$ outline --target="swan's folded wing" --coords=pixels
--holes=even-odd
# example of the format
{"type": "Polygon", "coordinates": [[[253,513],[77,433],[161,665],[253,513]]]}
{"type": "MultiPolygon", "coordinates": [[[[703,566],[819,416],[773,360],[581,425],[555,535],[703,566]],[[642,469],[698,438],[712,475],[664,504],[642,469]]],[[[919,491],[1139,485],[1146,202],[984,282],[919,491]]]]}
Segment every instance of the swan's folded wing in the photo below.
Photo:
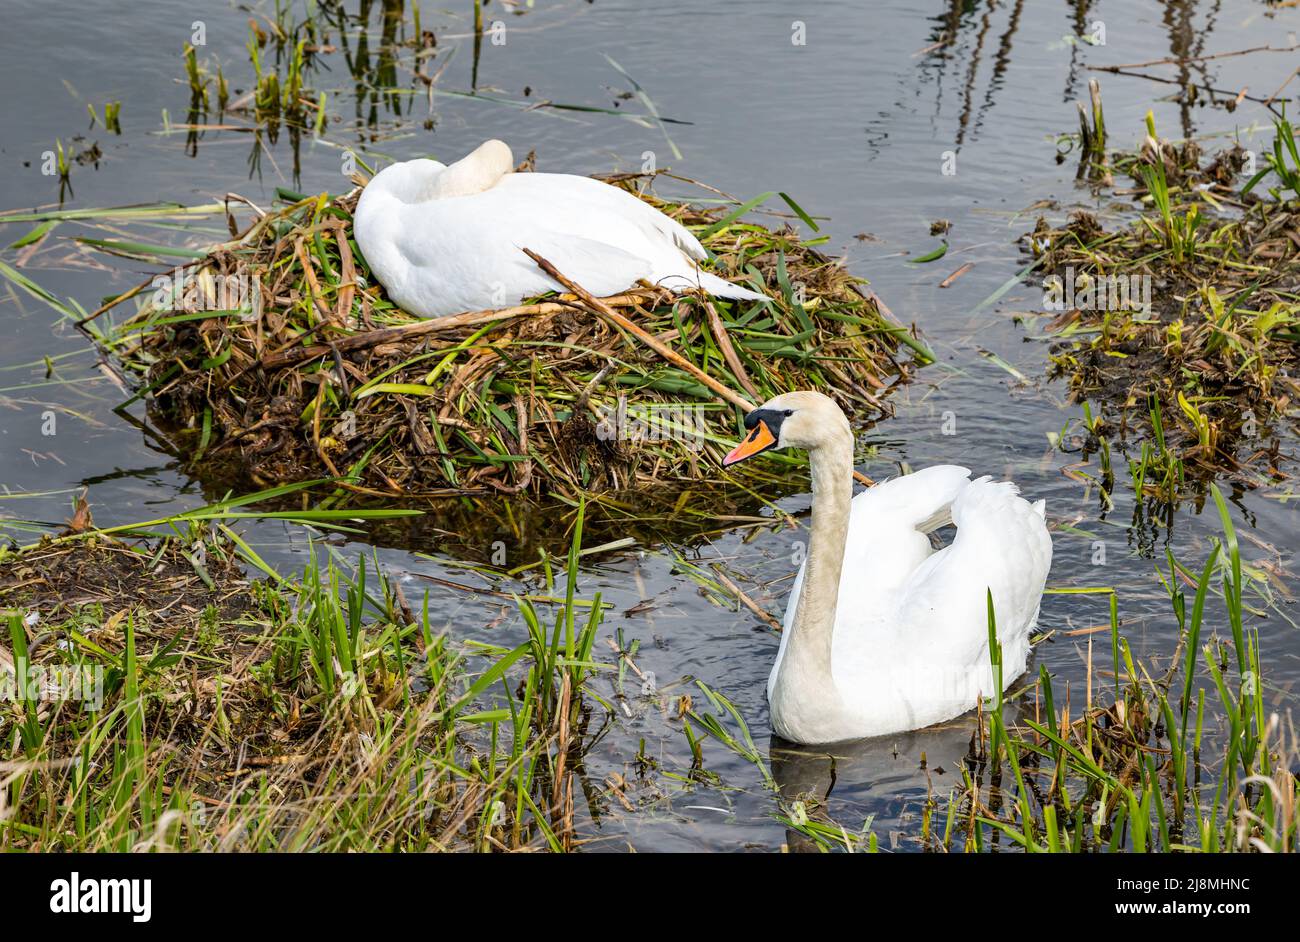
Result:
{"type": "Polygon", "coordinates": [[[563,287],[544,273],[522,250],[527,248],[551,262],[556,269],[598,297],[621,292],[652,273],[651,262],[599,237],[597,226],[590,236],[553,227],[554,216],[543,207],[526,203],[514,206],[499,196],[489,200],[486,196],[443,200],[404,209],[392,243],[405,264],[399,266],[404,273],[402,294],[386,285],[396,301],[413,310],[435,311],[441,314],[511,305],[522,299],[550,291],[563,291],[563,287]]]}
{"type": "Polygon", "coordinates": [[[836,623],[849,625],[863,621],[864,613],[889,604],[898,588],[934,552],[927,534],[937,519],[947,517],[953,501],[969,483],[969,469],[952,465],[937,465],[882,482],[857,494],[851,502],[839,604],[841,613],[836,623]]]}
{"type": "Polygon", "coordinates": [[[547,290],[565,291],[563,286],[547,277],[523,251],[525,247],[551,262],[558,271],[598,297],[613,295],[650,276],[652,266],[646,260],[607,243],[593,239],[540,229],[514,236],[518,259],[514,265],[526,269],[522,274],[535,273],[545,278],[546,284],[535,293],[547,290]]]}
{"type": "Polygon", "coordinates": [[[590,230],[575,227],[589,226],[596,219],[608,222],[616,220],[637,230],[638,239],[650,246],[662,244],[668,239],[684,254],[697,261],[707,259],[707,253],[696,237],[680,224],[640,199],[619,188],[591,178],[566,174],[532,174],[522,173],[509,176],[496,189],[502,188],[513,197],[531,199],[540,194],[551,211],[552,225],[576,233],[590,230]]]}
{"type": "Polygon", "coordinates": [[[998,638],[1004,649],[1005,680],[1013,679],[1023,669],[1028,650],[1028,633],[1035,619],[1051,561],[1052,548],[1041,504],[1031,505],[1019,496],[1014,485],[982,478],[973,482],[953,501],[952,514],[957,530],[952,544],[923,561],[900,589],[894,622],[905,629],[911,656],[919,662],[983,670],[988,663],[987,594],[993,594],[998,638]]]}
{"type": "Polygon", "coordinates": [[[938,519],[948,516],[952,503],[969,483],[970,469],[954,465],[933,465],[902,476],[883,481],[855,496],[851,505],[850,538],[857,531],[864,533],[882,520],[923,533],[935,529],[934,524],[938,519]]]}

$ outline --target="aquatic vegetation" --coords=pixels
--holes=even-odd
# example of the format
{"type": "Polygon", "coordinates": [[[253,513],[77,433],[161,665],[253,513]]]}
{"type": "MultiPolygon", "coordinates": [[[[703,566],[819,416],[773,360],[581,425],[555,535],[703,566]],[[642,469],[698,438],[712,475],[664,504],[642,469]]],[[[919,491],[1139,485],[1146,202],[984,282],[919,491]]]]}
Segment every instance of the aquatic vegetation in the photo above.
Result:
{"type": "Polygon", "coordinates": [[[1082,102],[1077,103],[1080,128],[1078,138],[1080,154],[1077,176],[1103,181],[1109,177],[1107,143],[1107,136],[1100,87],[1096,79],[1091,79],[1089,85],[1090,107],[1085,107],[1082,102]]]}
{"type": "Polygon", "coordinates": [[[208,103],[208,86],[210,82],[210,78],[205,70],[198,63],[197,52],[194,46],[190,44],[185,45],[182,56],[184,61],[187,83],[191,93],[191,108],[206,108],[208,103]]]}
{"type": "Polygon", "coordinates": [[[1269,190],[1275,200],[1282,201],[1282,190],[1290,190],[1294,198],[1300,197],[1300,149],[1297,145],[1294,129],[1289,120],[1284,117],[1275,121],[1275,135],[1272,149],[1264,154],[1265,166],[1254,175],[1243,188],[1243,194],[1248,193],[1271,173],[1276,176],[1280,185],[1269,190]]]}
{"type": "MultiPolygon", "coordinates": [[[[183,51],[184,83],[191,91],[186,123],[173,125],[164,114],[164,133],[184,132],[187,152],[193,155],[201,138],[208,133],[243,132],[254,138],[248,159],[250,174],[259,174],[282,128],[287,130],[292,156],[292,179],[299,181],[302,139],[307,132],[320,144],[331,129],[353,131],[371,147],[382,141],[406,136],[417,121],[427,131],[437,127],[437,99],[446,97],[574,122],[573,114],[610,116],[648,128],[657,128],[674,159],[682,157],[667,125],[690,123],[661,114],[646,89],[611,56],[603,57],[631,88],[626,97],[638,101],[642,110],[537,99],[478,89],[478,73],[485,35],[495,44],[496,25],[483,22],[481,8],[473,28],[466,33],[468,15],[445,9],[435,11],[439,22],[429,23],[416,3],[363,4],[353,13],[342,3],[308,4],[298,20],[292,4],[279,3],[273,12],[248,18],[247,69],[213,60],[200,61],[191,46],[183,51]],[[460,49],[457,39],[467,39],[473,58],[469,89],[448,88],[440,81],[460,49]],[[332,94],[336,102],[353,101],[354,115],[326,112],[332,94]],[[354,82],[351,92],[335,89],[333,76],[349,74],[354,82]],[[214,83],[220,122],[207,121],[214,83]],[[330,91],[313,85],[323,75],[330,91]],[[226,75],[242,91],[232,94],[226,75]],[[440,46],[439,33],[448,38],[440,46]]],[[[530,3],[509,10],[516,17],[534,12],[530,3]]],[[[340,140],[326,143],[341,149],[354,144],[340,140]]]]}
{"type": "Polygon", "coordinates": [[[771,193],[738,206],[701,207],[654,197],[639,174],[609,178],[692,228],[713,254],[716,270],[769,293],[772,304],[675,296],[647,284],[602,301],[575,285],[562,297],[435,320],[414,318],[386,300],[350,235],[355,197],[285,195],[289,205],[260,217],[245,232],[184,269],[122,322],[100,329],[101,342],[151,400],[156,418],[201,476],[222,464],[262,486],[329,476],[354,497],[392,497],[543,493],[575,503],[582,491],[656,488],[671,501],[683,485],[712,480],[711,460],[720,457],[748,404],[797,387],[824,389],[859,419],[887,414],[888,388],[910,369],[894,352],[906,345],[922,363],[931,358],[922,343],[888,317],[862,282],[790,230],[775,231],[740,219],[771,193]]]}
{"type": "MultiPolygon", "coordinates": [[[[1267,667],[1261,655],[1259,630],[1246,627],[1242,567],[1237,538],[1221,493],[1210,485],[1224,530],[1198,574],[1166,552],[1167,568],[1159,572],[1178,624],[1180,644],[1167,671],[1137,662],[1121,630],[1115,593],[1107,592],[1111,614],[1110,650],[1096,672],[1105,682],[1094,691],[1091,678],[1082,709],[1054,685],[1046,667],[1041,667],[1037,681],[1018,691],[1014,708],[998,696],[991,704],[963,769],[963,785],[948,796],[944,833],[928,832],[921,842],[936,849],[992,850],[1004,844],[1035,852],[1117,851],[1288,851],[1296,848],[1300,783],[1292,770],[1300,744],[1288,720],[1266,706],[1267,667]],[[1206,603],[1217,576],[1225,608],[1221,618],[1207,621],[1206,603]],[[1196,685],[1198,678],[1211,680],[1209,691],[1196,685]],[[1228,628],[1230,637],[1221,637],[1215,625],[1228,628]]],[[[998,630],[990,607],[990,637],[998,630]]]]}
{"type": "Polygon", "coordinates": [[[1143,176],[1152,200],[1159,214],[1158,222],[1145,215],[1141,219],[1161,238],[1174,264],[1181,264],[1194,258],[1196,253],[1196,232],[1201,220],[1197,206],[1193,204],[1176,217],[1171,206],[1170,196],[1163,163],[1142,167],[1143,176]]]}
{"type": "Polygon", "coordinates": [[[61,139],[56,139],[54,152],[55,154],[55,167],[60,181],[67,182],[70,175],[70,164],[61,139]]]}
{"type": "MultiPolygon", "coordinates": [[[[254,145],[248,161],[254,171],[258,169],[265,147],[262,134],[274,145],[282,123],[289,128],[294,148],[294,175],[298,176],[298,140],[303,131],[321,132],[326,122],[324,93],[311,91],[306,84],[306,73],[314,67],[313,56],[322,47],[316,42],[317,26],[312,16],[293,26],[285,26],[289,7],[281,6],[268,34],[256,18],[249,18],[248,58],[252,69],[251,88],[233,99],[223,64],[210,61],[200,62],[195,48],[187,43],[183,52],[185,83],[190,91],[187,120],[183,126],[188,154],[195,154],[201,133],[210,130],[244,130],[254,134],[254,145]],[[222,116],[239,115],[252,119],[247,127],[231,123],[228,117],[218,124],[208,124],[206,117],[212,105],[211,88],[216,87],[216,109],[222,116]]],[[[165,130],[171,131],[170,122],[164,117],[165,130]]]]}
{"type": "Polygon", "coordinates": [[[0,683],[28,682],[33,698],[4,698],[0,729],[15,751],[0,758],[0,847],[10,850],[301,850],[328,851],[572,849],[578,841],[575,787],[589,722],[603,710],[584,697],[584,683],[600,666],[591,654],[603,611],[599,596],[587,603],[575,597],[582,517],[575,528],[562,598],[518,598],[525,636],[504,646],[460,643],[430,620],[428,598],[412,607],[400,585],[362,557],[350,573],[336,559],[315,557],[298,579],[277,576],[229,525],[193,517],[134,525],[128,541],[91,530],[42,542],[0,559],[0,683]],[[251,563],[269,576],[258,583],[244,578],[241,565],[251,563]],[[542,604],[555,607],[553,626],[538,613],[542,604]]]}
{"type": "MultiPolygon", "coordinates": [[[[1205,164],[1197,147],[1186,145],[1179,151],[1155,137],[1152,123],[1140,152],[1113,161],[1143,184],[1143,204],[1152,207],[1131,226],[1108,232],[1089,214],[1077,213],[1062,227],[1052,228],[1043,221],[1027,241],[1059,302],[1049,329],[1061,340],[1052,350],[1053,375],[1068,377],[1074,398],[1093,400],[1099,406],[1098,428],[1118,431],[1122,439],[1132,429],[1149,432],[1162,422],[1160,453],[1170,452],[1195,472],[1194,478],[1223,472],[1253,486],[1252,473],[1279,474],[1282,458],[1277,440],[1267,441],[1271,426],[1291,420],[1300,384],[1300,248],[1291,235],[1298,219],[1293,204],[1258,199],[1229,185],[1240,164],[1236,147],[1205,164]]],[[[1272,162],[1289,152],[1287,124],[1278,121],[1272,162]]]]}
{"type": "Polygon", "coordinates": [[[87,109],[90,115],[92,126],[96,123],[101,123],[106,130],[119,135],[121,134],[120,117],[121,101],[113,101],[105,104],[102,119],[91,103],[87,103],[87,109]]]}

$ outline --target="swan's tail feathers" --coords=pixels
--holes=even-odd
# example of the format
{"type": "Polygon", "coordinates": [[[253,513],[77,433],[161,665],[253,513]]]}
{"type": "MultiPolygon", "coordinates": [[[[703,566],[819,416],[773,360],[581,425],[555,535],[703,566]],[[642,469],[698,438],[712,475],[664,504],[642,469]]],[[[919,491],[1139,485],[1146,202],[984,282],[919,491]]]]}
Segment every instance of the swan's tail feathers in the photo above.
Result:
{"type": "Polygon", "coordinates": [[[765,294],[741,287],[712,274],[700,272],[701,286],[710,293],[716,296],[732,299],[763,301],[770,301],[769,297],[765,294]]]}
{"type": "Polygon", "coordinates": [[[676,246],[695,262],[702,262],[708,258],[708,253],[696,237],[688,230],[670,218],[657,214],[663,219],[672,224],[672,228],[668,230],[676,246]]]}
{"type": "Polygon", "coordinates": [[[1052,559],[1052,540],[1045,521],[1045,502],[1041,500],[1032,504],[1019,496],[1019,488],[1008,482],[993,482],[988,476],[974,480],[953,504],[953,514],[958,533],[954,543],[973,564],[978,559],[980,583],[993,591],[1000,633],[1005,624],[1008,641],[1025,642],[1026,652],[1028,632],[1037,619],[1037,612],[1052,559]]]}
{"type": "Polygon", "coordinates": [[[1005,685],[1025,671],[1030,649],[1030,634],[1036,622],[1051,562],[1052,544],[1041,507],[1021,498],[1015,485],[982,477],[967,483],[950,504],[956,534],[949,546],[931,555],[917,568],[902,591],[896,621],[909,626],[910,655],[923,662],[966,664],[985,690],[990,690],[987,602],[990,593],[994,604],[998,642],[1003,648],[1003,681],[1005,685]]]}
{"type": "Polygon", "coordinates": [[[699,288],[714,296],[724,298],[763,301],[770,300],[768,296],[742,287],[710,273],[698,271],[693,276],[670,276],[659,281],[662,286],[678,293],[694,290],[699,288]]]}

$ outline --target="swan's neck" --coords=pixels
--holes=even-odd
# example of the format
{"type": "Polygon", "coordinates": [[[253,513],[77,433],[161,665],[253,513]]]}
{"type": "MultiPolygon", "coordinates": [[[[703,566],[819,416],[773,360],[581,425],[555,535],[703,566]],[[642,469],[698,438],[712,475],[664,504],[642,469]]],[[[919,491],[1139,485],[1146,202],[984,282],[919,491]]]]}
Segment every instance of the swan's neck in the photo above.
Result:
{"type": "Polygon", "coordinates": [[[489,141],[460,160],[446,167],[431,180],[423,195],[423,199],[430,200],[472,195],[483,192],[494,186],[513,169],[512,157],[508,148],[499,141],[489,141]]]}
{"type": "Polygon", "coordinates": [[[840,713],[841,704],[832,673],[832,645],[852,494],[852,438],[847,428],[828,442],[809,452],[813,495],[811,529],[803,583],[782,662],[773,686],[772,713],[780,734],[808,742],[806,724],[824,722],[840,713]]]}

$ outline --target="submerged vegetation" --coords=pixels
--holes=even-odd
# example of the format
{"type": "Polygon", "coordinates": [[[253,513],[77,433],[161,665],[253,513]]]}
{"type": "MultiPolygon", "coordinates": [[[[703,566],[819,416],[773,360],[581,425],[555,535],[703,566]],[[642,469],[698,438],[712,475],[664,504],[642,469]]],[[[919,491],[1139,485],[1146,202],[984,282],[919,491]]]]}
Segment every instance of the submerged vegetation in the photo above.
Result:
{"type": "Polygon", "coordinates": [[[363,498],[539,493],[574,503],[582,491],[667,490],[709,480],[726,443],[739,431],[742,411],[786,389],[820,388],[861,420],[886,414],[888,388],[908,373],[894,352],[907,345],[923,363],[929,352],[906,329],[892,322],[862,282],[787,229],[778,232],[739,219],[766,197],[737,206],[702,208],[653,197],[638,174],[610,179],[695,230],[714,257],[714,268],[770,294],[771,303],[743,303],[672,294],[646,283],[613,298],[594,299],[577,284],[566,294],[510,308],[424,321],[386,300],[350,235],[355,193],[346,197],[289,195],[290,205],[259,217],[245,232],[150,288],[139,311],[98,333],[199,478],[224,469],[262,486],[328,476],[363,498]]]}
{"type": "Polygon", "coordinates": [[[430,618],[428,597],[412,599],[363,556],[354,568],[316,556],[296,580],[275,575],[225,522],[240,517],[227,505],[122,530],[126,540],[87,529],[0,556],[0,609],[6,629],[0,645],[0,685],[27,696],[5,696],[0,714],[0,849],[326,851],[571,849],[578,844],[574,785],[589,727],[605,710],[584,693],[584,682],[603,666],[591,659],[603,609],[599,596],[587,602],[575,595],[583,515],[578,514],[563,589],[558,595],[516,598],[525,632],[504,646],[456,640],[430,618]],[[243,576],[244,564],[263,570],[268,578],[253,582],[243,576]]]}

